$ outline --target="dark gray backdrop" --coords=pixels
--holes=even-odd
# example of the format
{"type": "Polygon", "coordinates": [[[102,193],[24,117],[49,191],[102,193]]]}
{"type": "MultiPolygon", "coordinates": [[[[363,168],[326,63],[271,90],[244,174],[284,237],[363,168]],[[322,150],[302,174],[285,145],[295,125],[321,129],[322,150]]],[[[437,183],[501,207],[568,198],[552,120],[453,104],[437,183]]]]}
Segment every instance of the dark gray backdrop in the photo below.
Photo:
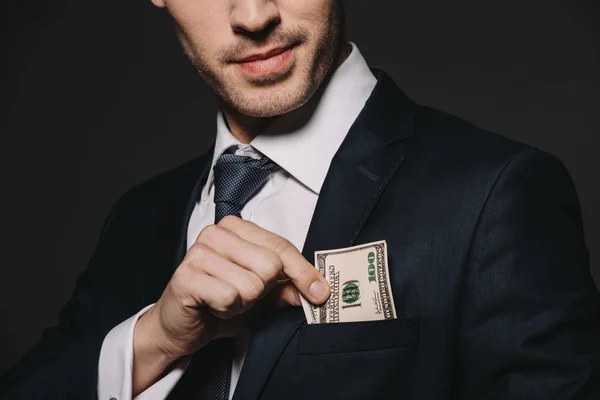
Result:
{"type": "MultiPolygon", "coordinates": [[[[106,2],[86,0],[23,1],[4,0],[0,12],[2,30],[2,99],[0,156],[2,259],[0,275],[0,372],[6,369],[40,338],[43,328],[56,322],[59,309],[66,302],[93,249],[104,218],[117,197],[134,184],[203,153],[213,140],[216,105],[212,96],[181,53],[165,13],[152,7],[149,0],[106,2]]],[[[413,99],[468,119],[478,125],[554,153],[564,161],[573,176],[582,205],[595,282],[600,282],[600,190],[598,186],[600,118],[600,2],[593,0],[509,0],[502,2],[427,0],[412,1],[348,0],[348,20],[350,36],[373,66],[384,68],[413,99]]]]}

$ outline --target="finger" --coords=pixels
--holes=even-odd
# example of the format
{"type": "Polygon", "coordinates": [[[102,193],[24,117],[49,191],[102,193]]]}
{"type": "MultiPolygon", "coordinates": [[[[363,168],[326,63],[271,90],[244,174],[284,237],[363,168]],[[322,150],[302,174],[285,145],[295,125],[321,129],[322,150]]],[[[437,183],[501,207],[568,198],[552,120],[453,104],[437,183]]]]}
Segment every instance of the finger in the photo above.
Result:
{"type": "Polygon", "coordinates": [[[273,290],[275,298],[275,307],[278,309],[287,307],[291,306],[293,307],[297,307],[302,305],[299,293],[296,287],[290,282],[285,282],[287,283],[277,285],[275,289],[273,290]]]}
{"type": "Polygon", "coordinates": [[[245,240],[233,232],[219,225],[209,225],[199,233],[196,243],[205,244],[217,252],[230,261],[252,272],[260,277],[268,291],[273,285],[282,270],[282,262],[276,253],[266,248],[245,240]]]}
{"type": "Polygon", "coordinates": [[[284,282],[278,282],[266,298],[257,303],[253,310],[258,309],[266,310],[270,312],[289,307],[296,307],[302,305],[298,290],[291,281],[286,281],[284,282]]]}
{"type": "Polygon", "coordinates": [[[321,304],[325,302],[329,296],[329,286],[324,278],[302,255],[289,241],[282,237],[266,230],[251,222],[242,220],[236,217],[225,217],[218,224],[233,232],[245,240],[263,247],[275,252],[279,257],[283,265],[282,270],[287,275],[302,294],[315,304],[321,304]]]}
{"type": "Polygon", "coordinates": [[[243,320],[246,327],[255,325],[265,318],[269,318],[275,312],[283,308],[292,307],[301,305],[299,294],[297,288],[289,281],[287,282],[278,282],[273,289],[266,297],[256,302],[256,304],[247,312],[239,316],[232,319],[232,321],[240,317],[244,318],[243,320]]]}
{"type": "Polygon", "coordinates": [[[226,282],[234,287],[239,295],[241,303],[241,307],[236,311],[241,314],[248,309],[254,302],[262,296],[266,288],[261,278],[252,272],[239,266],[224,258],[218,253],[211,248],[201,243],[196,243],[186,256],[186,263],[197,270],[221,281],[226,282]]]}
{"type": "Polygon", "coordinates": [[[190,266],[190,271],[180,275],[180,281],[175,286],[183,287],[182,291],[188,295],[196,305],[206,306],[212,314],[219,318],[229,319],[238,314],[238,310],[242,308],[241,297],[237,289],[229,283],[211,276],[203,272],[192,270],[190,266]]]}

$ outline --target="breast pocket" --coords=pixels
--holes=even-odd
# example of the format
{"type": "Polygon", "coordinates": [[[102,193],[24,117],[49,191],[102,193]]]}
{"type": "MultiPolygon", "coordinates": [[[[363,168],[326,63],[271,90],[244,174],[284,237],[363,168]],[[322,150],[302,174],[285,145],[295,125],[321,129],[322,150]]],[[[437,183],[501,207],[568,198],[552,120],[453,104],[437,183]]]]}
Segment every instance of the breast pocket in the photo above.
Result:
{"type": "Polygon", "coordinates": [[[298,354],[319,354],[357,352],[390,349],[417,345],[419,340],[420,318],[400,319],[344,323],[304,325],[298,329],[298,354]]]}

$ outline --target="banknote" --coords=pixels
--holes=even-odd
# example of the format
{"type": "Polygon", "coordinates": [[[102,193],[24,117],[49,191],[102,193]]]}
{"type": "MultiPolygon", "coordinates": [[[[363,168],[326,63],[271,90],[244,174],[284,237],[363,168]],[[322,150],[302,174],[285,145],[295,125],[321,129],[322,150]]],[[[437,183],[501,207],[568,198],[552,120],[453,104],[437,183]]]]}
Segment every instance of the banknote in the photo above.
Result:
{"type": "Polygon", "coordinates": [[[303,309],[309,324],[369,321],[396,318],[396,314],[389,274],[386,241],[381,241],[340,249],[320,251],[315,252],[315,266],[330,284],[330,296],[327,302],[321,306],[315,306],[302,297],[303,309]]]}

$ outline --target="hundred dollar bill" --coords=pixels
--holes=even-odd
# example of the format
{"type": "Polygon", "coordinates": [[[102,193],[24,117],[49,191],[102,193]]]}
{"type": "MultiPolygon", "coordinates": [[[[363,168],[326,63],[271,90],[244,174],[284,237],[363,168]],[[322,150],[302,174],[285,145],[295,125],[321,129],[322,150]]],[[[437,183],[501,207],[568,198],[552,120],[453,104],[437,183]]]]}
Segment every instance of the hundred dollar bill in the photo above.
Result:
{"type": "Polygon", "coordinates": [[[331,291],[330,298],[323,306],[314,306],[303,298],[301,299],[308,324],[323,323],[355,322],[388,319],[396,319],[396,314],[389,276],[387,257],[387,246],[385,240],[341,249],[314,252],[316,267],[329,283],[331,291]]]}

